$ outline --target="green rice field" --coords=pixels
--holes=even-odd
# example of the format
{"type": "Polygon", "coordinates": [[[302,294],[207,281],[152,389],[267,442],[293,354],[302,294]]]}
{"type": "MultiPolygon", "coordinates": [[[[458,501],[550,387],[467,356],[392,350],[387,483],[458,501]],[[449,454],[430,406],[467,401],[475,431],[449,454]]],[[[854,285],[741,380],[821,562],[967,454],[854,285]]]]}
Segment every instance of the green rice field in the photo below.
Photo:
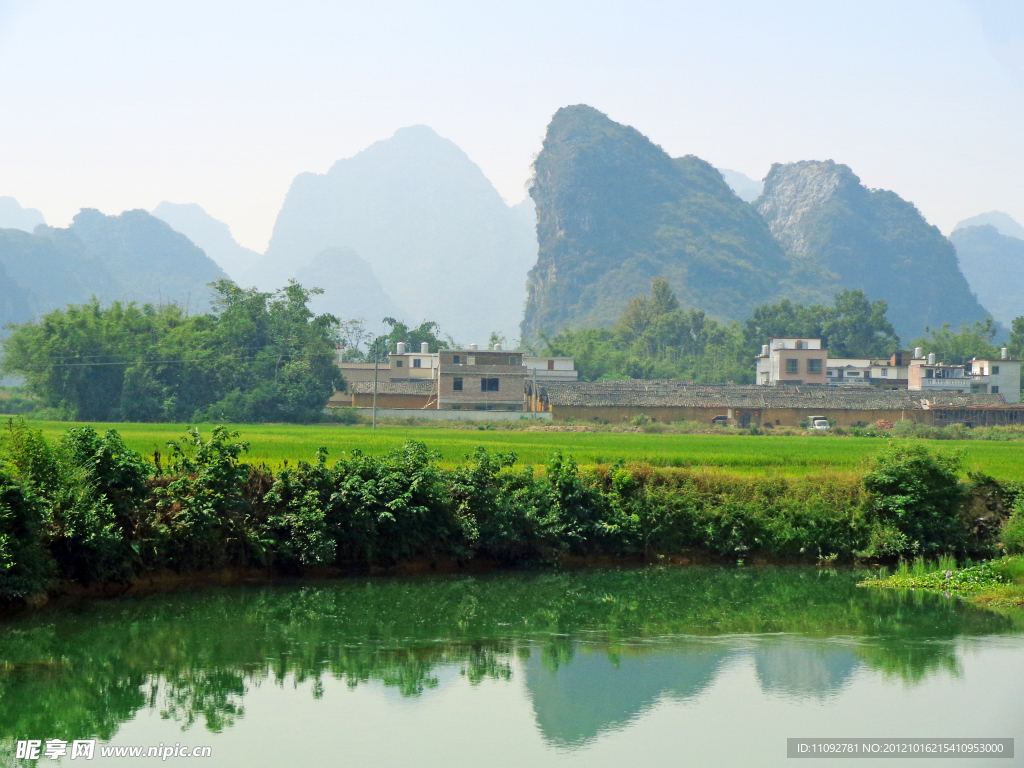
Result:
{"type": "MultiPolygon", "coordinates": [[[[249,460],[276,467],[301,460],[312,460],[319,445],[327,448],[333,458],[357,448],[368,454],[384,453],[411,439],[420,440],[441,454],[444,465],[460,464],[478,445],[493,451],[514,451],[520,463],[542,465],[555,450],[574,457],[581,465],[610,464],[617,460],[644,461],[659,466],[696,467],[744,474],[771,473],[794,476],[826,472],[861,473],[868,458],[885,447],[886,439],[825,436],[666,434],[451,429],[432,427],[381,427],[374,431],[367,426],[317,425],[232,425],[250,445],[249,460]]],[[[967,469],[984,472],[1000,479],[1024,481],[1024,442],[931,440],[928,445],[942,453],[962,451],[967,469]]],[[[117,429],[130,447],[151,456],[154,451],[166,452],[166,442],[184,435],[184,424],[96,424],[96,430],[117,429]]],[[[29,422],[53,439],[75,424],[64,422],[29,422]]],[[[211,426],[200,426],[200,430],[209,432],[211,426]]]]}

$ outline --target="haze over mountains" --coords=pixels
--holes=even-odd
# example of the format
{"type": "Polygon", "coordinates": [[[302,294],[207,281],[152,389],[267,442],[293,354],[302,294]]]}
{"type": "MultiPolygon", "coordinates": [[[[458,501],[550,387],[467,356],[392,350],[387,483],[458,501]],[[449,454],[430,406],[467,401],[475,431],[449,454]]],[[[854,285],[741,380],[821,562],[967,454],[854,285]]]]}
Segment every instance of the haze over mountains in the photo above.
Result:
{"type": "Polygon", "coordinates": [[[996,210],[961,222],[949,241],[909,203],[892,192],[867,189],[849,167],[827,160],[774,165],[763,183],[692,156],[672,158],[643,134],[584,104],[559,109],[549,124],[528,198],[509,207],[463,150],[425,126],[406,127],[320,174],[302,173],[292,182],[265,255],[237,244],[228,227],[196,205],[161,202],[151,214],[133,210],[114,217],[84,208],[67,230],[46,227],[40,212],[23,208],[12,198],[0,198],[0,322],[18,322],[95,295],[102,301],[181,302],[195,311],[206,307],[208,282],[226,274],[241,285],[274,291],[291,278],[325,292],[312,300],[313,309],[346,319],[363,318],[374,332],[387,315],[411,324],[433,319],[459,341],[485,343],[491,330],[526,340],[568,328],[613,325],[630,298],[647,291],[653,277],[666,277],[682,303],[722,320],[745,319],[754,306],[779,299],[828,303],[840,289],[858,289],[889,304],[889,317],[904,340],[920,335],[926,325],[979,321],[992,313],[1004,326],[1023,313],[1024,227],[996,210]]]}
{"type": "Polygon", "coordinates": [[[235,282],[241,283],[246,275],[262,257],[262,254],[242,246],[235,241],[227,224],[216,219],[196,204],[176,204],[165,201],[152,210],[152,215],[168,224],[176,231],[183,234],[199,247],[235,282]]]}
{"type": "MultiPolygon", "coordinates": [[[[370,266],[382,289],[407,321],[433,320],[464,342],[485,342],[491,330],[514,336],[522,315],[525,276],[536,257],[536,243],[527,212],[510,209],[481,171],[460,148],[424,125],[400,130],[349,159],[339,161],[325,174],[302,173],[294,180],[275,225],[265,258],[249,277],[260,288],[276,287],[319,258],[321,270],[329,269],[332,258],[325,249],[348,248],[370,266]]],[[[349,317],[340,301],[335,312],[349,317]]],[[[326,306],[333,306],[329,292],[323,297],[326,306]]],[[[367,321],[380,321],[379,316],[366,315],[367,321]]]]}
{"type": "Polygon", "coordinates": [[[0,304],[4,322],[22,322],[71,303],[86,303],[94,296],[106,305],[115,300],[154,304],[176,302],[193,312],[208,310],[211,295],[207,283],[225,276],[215,263],[185,237],[143,210],[128,211],[118,216],[107,216],[93,209],[82,209],[68,229],[38,226],[32,234],[16,229],[0,229],[0,268],[5,274],[0,281],[0,304]]]}
{"type": "Polygon", "coordinates": [[[22,207],[14,197],[0,197],[0,229],[19,229],[31,233],[37,225],[46,224],[42,213],[35,209],[22,207]]]}
{"type": "Polygon", "coordinates": [[[949,237],[956,249],[961,269],[983,305],[991,311],[994,318],[1008,328],[1015,318],[1024,316],[1024,228],[1008,215],[1000,212],[990,212],[961,221],[949,237]]]}

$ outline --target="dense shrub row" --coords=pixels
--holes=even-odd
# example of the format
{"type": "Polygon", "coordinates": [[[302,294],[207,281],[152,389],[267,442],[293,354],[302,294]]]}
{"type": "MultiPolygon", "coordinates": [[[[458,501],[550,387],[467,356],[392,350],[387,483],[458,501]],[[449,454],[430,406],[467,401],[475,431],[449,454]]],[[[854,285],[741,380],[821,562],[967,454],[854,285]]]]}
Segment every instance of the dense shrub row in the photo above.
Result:
{"type": "MultiPolygon", "coordinates": [[[[142,571],[166,568],[181,572],[230,567],[259,567],[295,573],[316,566],[356,567],[387,566],[419,559],[488,560],[510,565],[553,562],[566,555],[645,557],[698,554],[723,558],[838,559],[945,553],[984,555],[993,551],[1022,489],[980,476],[961,483],[958,459],[934,454],[919,446],[892,447],[877,458],[863,478],[745,478],[621,463],[581,472],[572,459],[555,453],[542,474],[517,465],[513,454],[491,454],[480,447],[462,466],[445,470],[425,444],[414,442],[378,458],[355,451],[330,464],[323,448],[312,462],[275,471],[245,463],[246,444],[220,426],[206,439],[196,429],[151,462],[126,447],[114,430],[101,436],[89,427],[75,427],[54,443],[19,422],[11,421],[0,444],[0,599],[21,600],[62,580],[84,583],[122,581],[142,571]]],[[[1019,523],[1008,527],[1012,542],[1019,523]]]]}

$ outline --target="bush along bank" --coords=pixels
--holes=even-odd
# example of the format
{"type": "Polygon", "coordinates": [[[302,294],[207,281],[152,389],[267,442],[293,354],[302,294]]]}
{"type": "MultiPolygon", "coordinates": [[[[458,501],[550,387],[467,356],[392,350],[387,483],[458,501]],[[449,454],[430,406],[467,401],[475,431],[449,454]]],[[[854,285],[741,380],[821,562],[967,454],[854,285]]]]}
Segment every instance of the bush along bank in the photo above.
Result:
{"type": "Polygon", "coordinates": [[[29,600],[62,583],[127,583],[142,573],[165,570],[183,574],[230,568],[255,568],[290,574],[326,567],[360,570],[424,561],[466,562],[476,559],[504,565],[544,564],[567,559],[709,557],[730,561],[749,559],[825,561],[949,555],[987,557],[998,554],[1001,538],[1020,527],[1022,488],[977,475],[962,482],[958,458],[936,454],[918,445],[894,445],[874,459],[863,477],[825,476],[815,478],[739,477],[621,463],[581,471],[572,459],[555,453],[542,473],[516,465],[515,456],[478,450],[456,469],[443,469],[426,445],[415,441],[380,457],[351,452],[332,462],[322,448],[313,460],[275,472],[245,463],[246,444],[220,426],[205,438],[195,429],[150,461],[126,447],[114,430],[102,435],[87,427],[72,428],[54,442],[13,419],[0,439],[0,600],[9,603],[29,600]]]}

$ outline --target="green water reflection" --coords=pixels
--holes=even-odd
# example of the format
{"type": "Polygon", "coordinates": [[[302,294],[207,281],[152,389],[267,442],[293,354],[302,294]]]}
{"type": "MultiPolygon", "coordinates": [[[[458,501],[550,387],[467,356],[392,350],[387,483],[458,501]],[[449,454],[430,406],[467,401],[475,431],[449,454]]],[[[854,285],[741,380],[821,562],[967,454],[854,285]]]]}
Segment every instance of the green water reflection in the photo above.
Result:
{"type": "Polygon", "coordinates": [[[873,669],[912,685],[934,674],[958,675],[958,640],[1019,631],[1010,619],[940,596],[857,589],[855,572],[768,568],[691,568],[533,573],[409,580],[371,579],[252,588],[229,588],[93,603],[77,609],[56,609],[5,621],[0,632],[0,736],[110,740],[124,722],[149,709],[179,723],[221,732],[245,716],[246,695],[260,685],[308,683],[314,697],[322,695],[325,678],[344,680],[350,688],[376,680],[411,698],[438,684],[440,672],[456,668],[470,683],[522,674],[540,731],[550,744],[579,745],[606,729],[629,722],[661,697],[690,698],[708,687],[735,654],[752,654],[761,690],[790,696],[825,697],[836,694],[859,668],[873,669]]]}

